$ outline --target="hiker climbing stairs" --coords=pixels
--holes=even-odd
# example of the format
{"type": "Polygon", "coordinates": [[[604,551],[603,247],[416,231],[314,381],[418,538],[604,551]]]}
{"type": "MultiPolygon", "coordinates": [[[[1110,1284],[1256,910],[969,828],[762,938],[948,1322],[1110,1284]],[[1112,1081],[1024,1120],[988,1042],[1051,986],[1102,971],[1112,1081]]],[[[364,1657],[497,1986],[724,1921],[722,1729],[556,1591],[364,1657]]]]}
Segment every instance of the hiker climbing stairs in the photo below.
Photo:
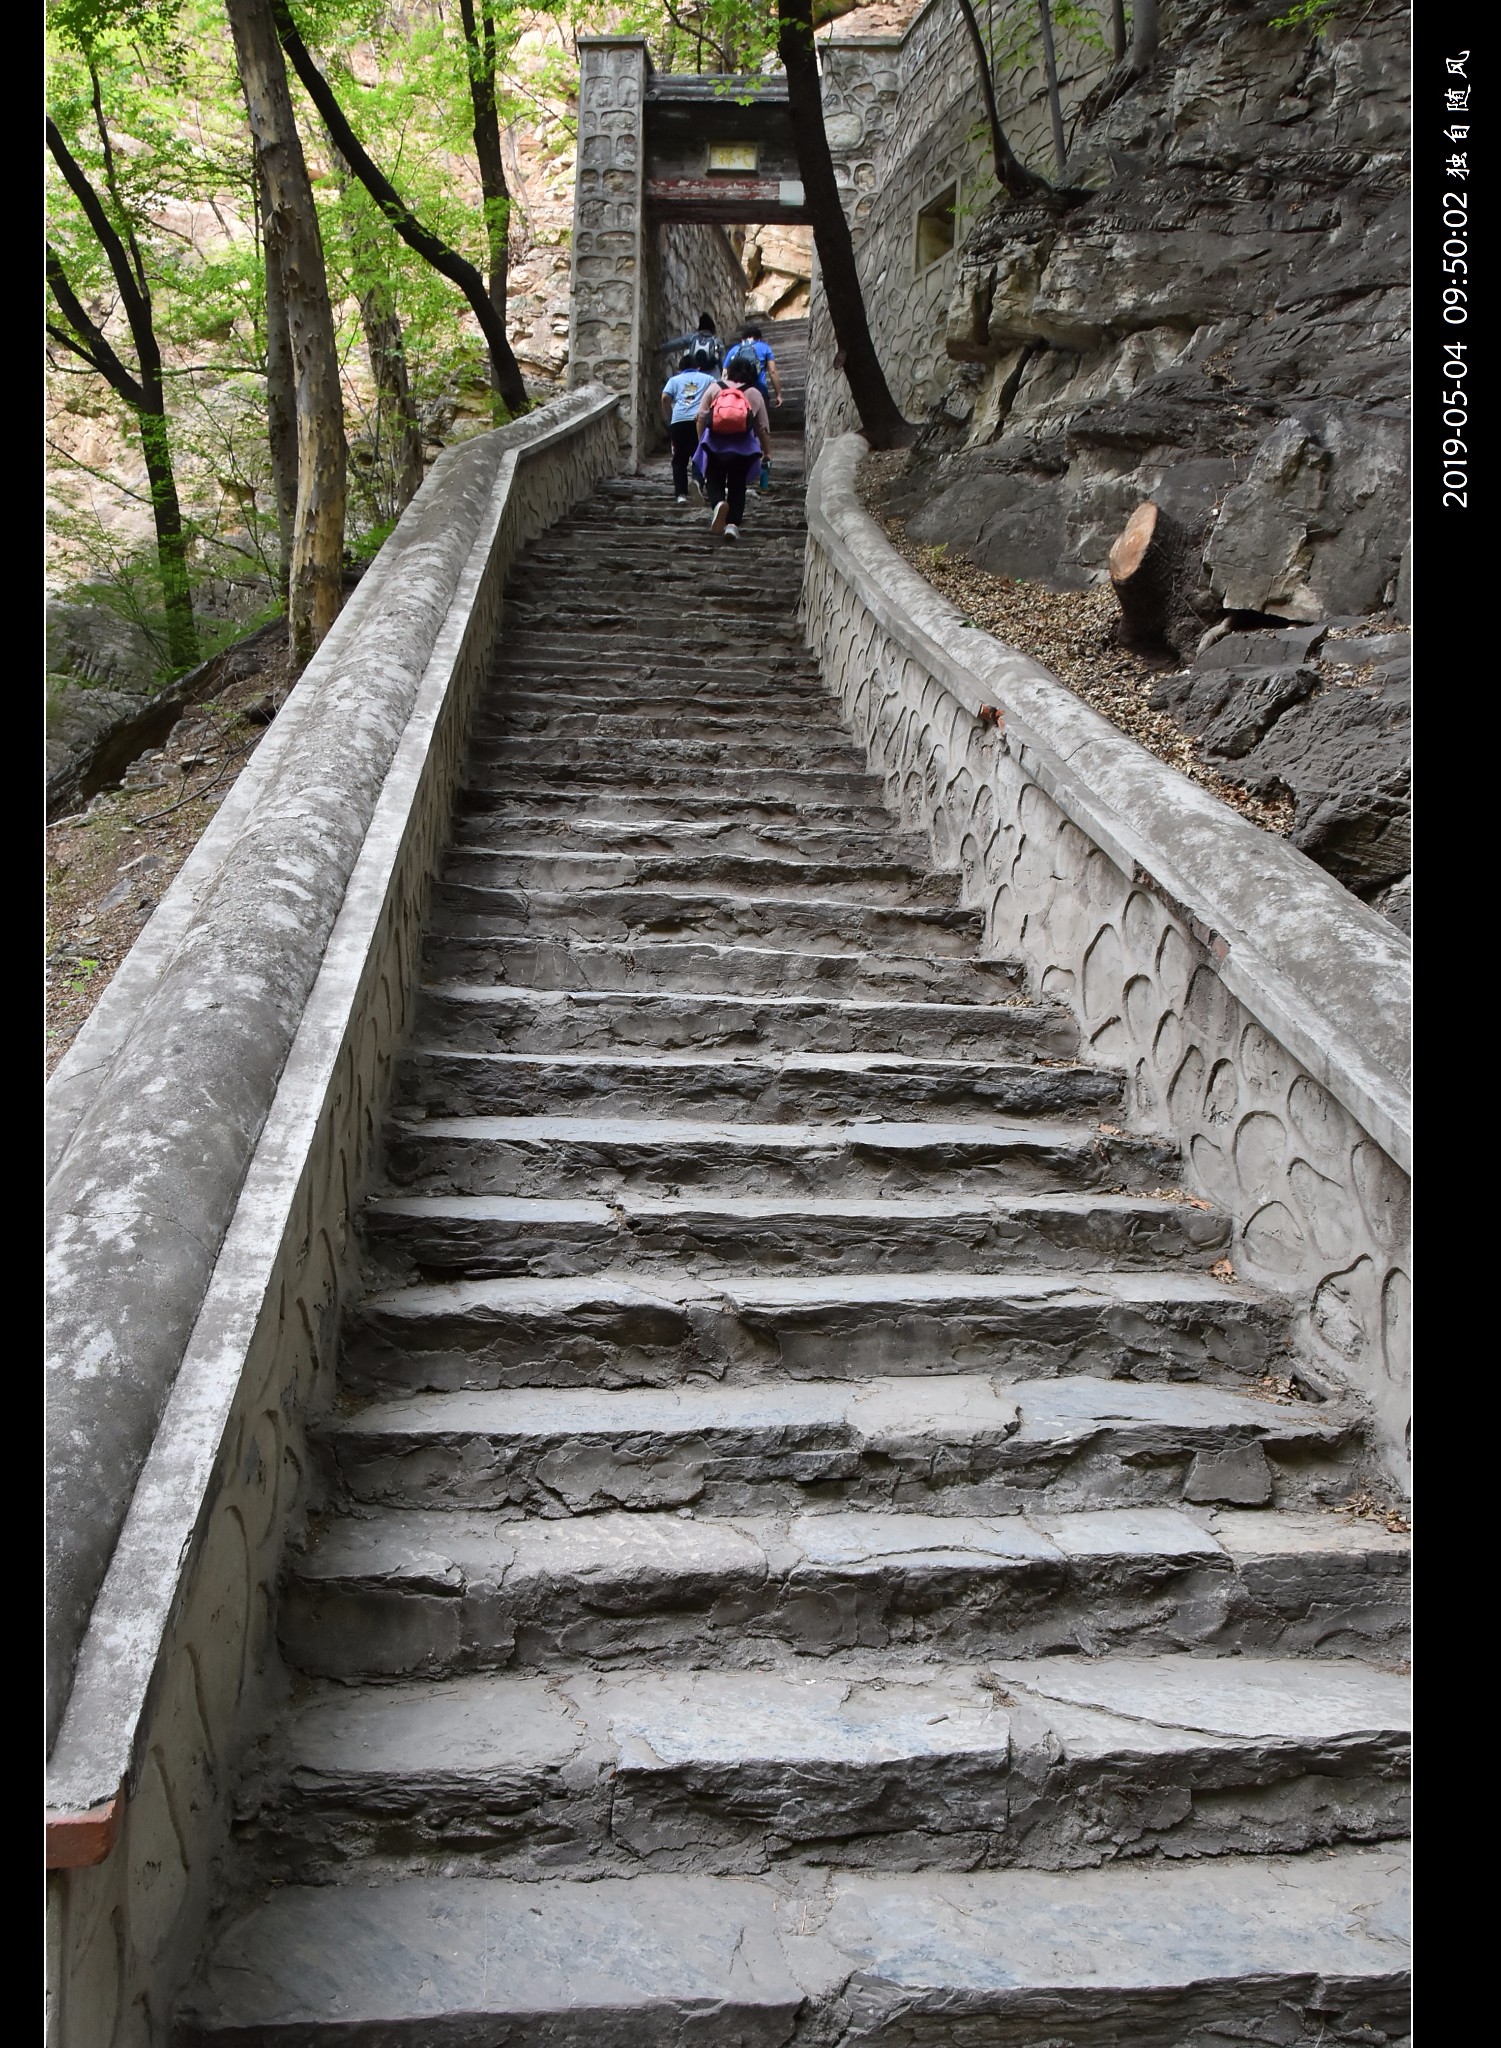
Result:
{"type": "Polygon", "coordinates": [[[788,439],[736,552],[656,472],[611,483],[535,543],[518,567],[427,932],[423,986],[375,1192],[361,1212],[365,1288],[343,1316],[339,1403],[318,1437],[317,1511],[281,1592],[287,1697],[246,1778],[214,1935],[177,2018],[184,2043],[1037,2043],[1398,2042],[1405,2031],[1399,1883],[1406,1792],[1404,1539],[1334,1508],[1370,1476],[1359,1414],[1298,1363],[1284,1307],[1228,1273],[1228,1221],[1185,1191],[1172,1145],[1130,1125],[1121,1073],[1090,1059],[1067,1012],[1038,998],[1020,964],[983,955],[981,916],[889,812],[800,639],[800,450],[788,439]]]}

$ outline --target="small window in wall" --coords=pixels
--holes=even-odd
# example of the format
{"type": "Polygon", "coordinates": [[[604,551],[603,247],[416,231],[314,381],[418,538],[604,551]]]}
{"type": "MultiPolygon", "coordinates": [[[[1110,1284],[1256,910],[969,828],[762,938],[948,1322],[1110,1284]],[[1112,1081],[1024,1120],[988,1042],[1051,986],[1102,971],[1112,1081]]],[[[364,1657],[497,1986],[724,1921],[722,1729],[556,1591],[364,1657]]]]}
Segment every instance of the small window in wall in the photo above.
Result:
{"type": "Polygon", "coordinates": [[[916,269],[921,273],[953,250],[956,237],[957,185],[951,184],[919,210],[916,219],[916,269]]]}

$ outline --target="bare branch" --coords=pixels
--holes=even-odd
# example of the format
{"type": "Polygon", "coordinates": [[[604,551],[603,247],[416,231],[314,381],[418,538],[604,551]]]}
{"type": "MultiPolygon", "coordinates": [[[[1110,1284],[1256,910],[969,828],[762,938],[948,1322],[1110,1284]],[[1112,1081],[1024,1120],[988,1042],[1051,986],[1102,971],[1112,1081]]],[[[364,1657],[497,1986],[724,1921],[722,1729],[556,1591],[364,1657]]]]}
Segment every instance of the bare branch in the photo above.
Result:
{"type": "Polygon", "coordinates": [[[63,315],[78,337],[81,346],[72,342],[59,330],[49,327],[50,331],[92,365],[129,404],[138,411],[152,408],[150,394],[130,371],[99,328],[92,320],[74,291],[56,252],[49,246],[46,253],[46,275],[49,288],[63,315]]]}

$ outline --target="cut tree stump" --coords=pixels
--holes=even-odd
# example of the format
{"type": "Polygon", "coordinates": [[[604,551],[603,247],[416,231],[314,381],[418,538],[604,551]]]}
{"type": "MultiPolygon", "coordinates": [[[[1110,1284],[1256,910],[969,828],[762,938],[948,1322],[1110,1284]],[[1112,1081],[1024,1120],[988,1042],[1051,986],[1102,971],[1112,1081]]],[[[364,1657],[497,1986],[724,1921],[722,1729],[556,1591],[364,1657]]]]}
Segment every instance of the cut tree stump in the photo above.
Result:
{"type": "Polygon", "coordinates": [[[1198,551],[1188,530],[1155,503],[1147,500],[1136,509],[1109,552],[1108,569],[1121,611],[1121,639],[1128,648],[1144,654],[1168,653],[1181,658],[1190,658],[1205,627],[1192,598],[1199,581],[1198,551]]]}

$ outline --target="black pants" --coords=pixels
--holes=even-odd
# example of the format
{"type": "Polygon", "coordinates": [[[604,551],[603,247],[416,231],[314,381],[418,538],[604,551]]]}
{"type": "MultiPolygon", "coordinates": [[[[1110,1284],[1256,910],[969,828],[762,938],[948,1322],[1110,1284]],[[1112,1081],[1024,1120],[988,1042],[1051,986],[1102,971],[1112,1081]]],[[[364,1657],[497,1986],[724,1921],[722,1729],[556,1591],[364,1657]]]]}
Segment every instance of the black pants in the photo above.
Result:
{"type": "Polygon", "coordinates": [[[671,445],[674,492],[677,497],[687,497],[689,493],[688,480],[689,464],[698,444],[699,430],[695,419],[671,423],[668,429],[671,445]]]}
{"type": "Polygon", "coordinates": [[[706,478],[710,503],[716,507],[722,499],[728,502],[728,524],[739,526],[744,518],[747,485],[753,473],[759,475],[761,455],[716,454],[712,449],[706,449],[706,478]]]}

